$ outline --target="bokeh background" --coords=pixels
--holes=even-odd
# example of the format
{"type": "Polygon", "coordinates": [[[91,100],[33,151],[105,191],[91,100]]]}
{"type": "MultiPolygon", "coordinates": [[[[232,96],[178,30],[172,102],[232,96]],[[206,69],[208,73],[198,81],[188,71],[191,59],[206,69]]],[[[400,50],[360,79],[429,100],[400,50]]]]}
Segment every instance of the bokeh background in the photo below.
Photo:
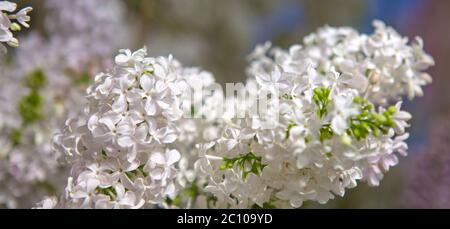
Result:
{"type": "MultiPolygon", "coordinates": [[[[413,116],[410,140],[410,156],[401,160],[399,165],[387,173],[380,187],[372,188],[362,184],[352,190],[343,198],[338,198],[324,205],[307,204],[306,208],[388,208],[433,207],[437,206],[414,204],[414,198],[408,197],[412,187],[419,187],[426,191],[413,191],[413,193],[425,192],[434,186],[442,188],[438,192],[448,198],[440,200],[440,207],[450,208],[450,182],[445,183],[443,177],[450,176],[450,170],[438,171],[436,176],[426,175],[437,166],[417,166],[434,144],[445,144],[450,137],[441,137],[442,141],[432,142],[435,137],[433,127],[450,121],[447,115],[450,103],[449,77],[447,75],[450,70],[450,1],[442,0],[283,0],[232,0],[222,1],[200,0],[124,0],[127,24],[130,28],[127,41],[123,48],[136,49],[144,45],[148,47],[152,56],[172,54],[183,63],[187,65],[200,66],[212,72],[220,83],[243,81],[245,77],[246,57],[257,44],[271,41],[275,45],[285,48],[302,41],[302,37],[327,24],[333,26],[350,26],[367,33],[372,31],[371,21],[375,19],[381,19],[407,37],[421,36],[425,43],[425,50],[435,58],[436,64],[430,71],[434,81],[432,85],[425,88],[425,97],[416,99],[405,104],[413,116]],[[420,176],[427,181],[425,188],[414,178],[420,176]]],[[[46,13],[42,6],[43,0],[22,0],[17,2],[22,5],[30,5],[34,7],[32,29],[21,32],[22,37],[34,30],[44,30],[45,24],[43,19],[46,13]]],[[[441,147],[443,155],[450,153],[450,148],[441,147]]],[[[439,133],[446,134],[445,130],[439,133]]]]}

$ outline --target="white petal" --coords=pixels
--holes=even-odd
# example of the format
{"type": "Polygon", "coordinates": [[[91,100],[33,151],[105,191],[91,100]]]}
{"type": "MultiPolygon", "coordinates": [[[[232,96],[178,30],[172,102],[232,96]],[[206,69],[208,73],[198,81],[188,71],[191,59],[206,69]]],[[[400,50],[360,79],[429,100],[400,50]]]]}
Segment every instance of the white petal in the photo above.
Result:
{"type": "Polygon", "coordinates": [[[407,121],[411,119],[412,117],[410,113],[404,111],[400,111],[396,113],[395,114],[394,116],[395,118],[396,119],[407,121]]]}
{"type": "Polygon", "coordinates": [[[166,160],[165,156],[161,153],[159,152],[155,152],[157,153],[153,153],[150,158],[150,161],[154,163],[159,164],[161,165],[166,164],[166,160]]]}
{"type": "Polygon", "coordinates": [[[161,93],[165,90],[167,89],[167,85],[163,82],[165,81],[159,80],[158,80],[155,85],[155,89],[157,93],[161,93]]]}
{"type": "Polygon", "coordinates": [[[117,100],[116,100],[112,106],[112,110],[117,113],[120,113],[125,111],[127,106],[126,99],[125,95],[121,94],[117,100]]]}
{"type": "Polygon", "coordinates": [[[157,128],[157,124],[155,119],[153,118],[148,118],[147,121],[148,126],[149,134],[152,135],[156,134],[157,128]]]}
{"type": "Polygon", "coordinates": [[[109,117],[104,117],[100,119],[99,122],[107,126],[108,129],[111,130],[116,128],[114,120],[113,120],[109,117]]]}
{"type": "Polygon", "coordinates": [[[225,143],[228,151],[233,149],[238,143],[236,140],[230,139],[232,140],[226,140],[225,143]]]}
{"type": "Polygon", "coordinates": [[[12,2],[6,1],[0,1],[0,10],[3,11],[12,12],[16,10],[17,6],[17,4],[12,2]]]}
{"type": "Polygon", "coordinates": [[[342,135],[346,130],[348,127],[348,125],[345,119],[344,119],[340,116],[335,116],[337,117],[333,118],[331,125],[331,127],[335,133],[339,134],[337,135],[342,135]]]}
{"type": "Polygon", "coordinates": [[[145,110],[147,115],[151,116],[155,115],[157,110],[156,105],[154,101],[149,99],[148,101],[147,99],[145,106],[145,110]]]}
{"type": "Polygon", "coordinates": [[[299,155],[297,158],[297,162],[296,164],[298,169],[302,169],[306,167],[310,162],[310,158],[308,158],[308,156],[303,155],[299,155]]]}
{"type": "Polygon", "coordinates": [[[256,81],[257,81],[259,85],[264,86],[265,86],[270,82],[270,78],[268,77],[271,77],[265,74],[259,74],[257,75],[256,76],[256,81]]]}
{"type": "Polygon", "coordinates": [[[129,191],[125,193],[124,198],[119,202],[123,205],[126,205],[132,207],[135,205],[136,201],[136,195],[132,192],[129,191]]]}
{"type": "Polygon", "coordinates": [[[88,193],[92,193],[99,185],[100,183],[101,182],[96,179],[91,179],[87,181],[87,184],[86,189],[88,193]]]}
{"type": "Polygon", "coordinates": [[[277,66],[272,72],[271,77],[272,82],[277,82],[281,79],[281,75],[282,76],[280,67],[277,66]]]}
{"type": "Polygon", "coordinates": [[[296,196],[292,197],[291,196],[290,203],[293,208],[300,208],[302,206],[303,202],[303,201],[300,197],[296,196]]]}
{"type": "Polygon", "coordinates": [[[162,143],[168,144],[169,143],[173,143],[177,138],[177,134],[173,131],[168,128],[169,127],[165,127],[159,130],[158,130],[154,136],[157,139],[162,143]]]}
{"type": "Polygon", "coordinates": [[[175,187],[174,183],[170,183],[167,187],[165,193],[165,195],[172,195],[175,191],[175,187]]]}
{"type": "Polygon", "coordinates": [[[124,147],[122,148],[127,148],[132,146],[132,145],[136,143],[133,140],[130,136],[122,136],[118,138],[118,142],[119,146],[124,147]]]}
{"type": "Polygon", "coordinates": [[[158,100],[157,103],[158,105],[161,109],[166,110],[170,108],[170,104],[167,102],[163,100],[158,100]]]}
{"type": "Polygon", "coordinates": [[[140,80],[140,84],[142,88],[146,91],[151,91],[153,88],[154,84],[154,80],[147,75],[143,75],[140,80]]]}
{"type": "Polygon", "coordinates": [[[141,124],[140,126],[136,128],[135,133],[135,137],[140,140],[143,141],[147,138],[148,134],[148,126],[145,124],[141,124]]]}
{"type": "Polygon", "coordinates": [[[155,64],[154,67],[154,74],[155,76],[160,78],[162,79],[166,78],[166,72],[164,68],[164,67],[159,64],[155,64]]]}
{"type": "MultiPolygon", "coordinates": [[[[136,145],[132,145],[128,150],[127,157],[127,161],[131,163],[136,163],[136,162],[135,158],[136,160],[137,152],[136,145]]],[[[130,166],[132,166],[131,164],[130,166]]]]}
{"type": "Polygon", "coordinates": [[[123,185],[119,183],[115,185],[114,188],[117,194],[117,198],[120,199],[125,195],[125,189],[123,185]]]}
{"type": "Polygon", "coordinates": [[[159,167],[155,168],[150,171],[150,175],[153,179],[157,180],[161,180],[163,178],[165,170],[162,168],[159,167]]]}
{"type": "Polygon", "coordinates": [[[171,150],[167,152],[166,151],[166,155],[167,165],[171,165],[177,162],[181,159],[181,154],[176,150],[171,150]]]}
{"type": "Polygon", "coordinates": [[[119,65],[123,65],[127,64],[130,60],[130,56],[124,54],[120,54],[116,56],[115,59],[115,63],[119,65]]]}
{"type": "Polygon", "coordinates": [[[167,144],[175,142],[177,138],[177,134],[173,132],[168,133],[162,140],[161,138],[161,141],[162,143],[167,144]]]}
{"type": "Polygon", "coordinates": [[[130,121],[129,120],[125,120],[121,122],[117,125],[117,133],[124,135],[133,135],[134,133],[134,127],[130,121]]]}

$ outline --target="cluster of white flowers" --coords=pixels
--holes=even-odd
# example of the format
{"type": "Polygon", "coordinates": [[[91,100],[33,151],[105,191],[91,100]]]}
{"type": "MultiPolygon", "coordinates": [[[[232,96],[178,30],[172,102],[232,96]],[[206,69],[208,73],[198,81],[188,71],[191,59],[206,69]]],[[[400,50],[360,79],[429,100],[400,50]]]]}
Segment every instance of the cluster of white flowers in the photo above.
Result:
{"type": "Polygon", "coordinates": [[[6,47],[1,43],[6,43],[12,47],[19,47],[19,40],[13,36],[13,32],[20,31],[22,26],[26,28],[30,28],[28,22],[30,21],[30,17],[27,14],[33,9],[30,7],[26,7],[22,9],[15,13],[17,8],[17,4],[12,2],[6,1],[0,1],[0,54],[4,54],[7,52],[6,47]],[[11,20],[14,20],[18,22],[12,22],[11,20]]]}
{"type": "MultiPolygon", "coordinates": [[[[343,196],[346,189],[356,187],[359,180],[367,181],[370,185],[377,186],[387,170],[398,163],[397,153],[406,156],[408,133],[404,131],[409,125],[410,114],[401,110],[402,96],[407,95],[410,99],[423,94],[421,87],[431,82],[431,77],[423,71],[434,64],[433,59],[423,51],[422,42],[418,37],[410,46],[408,40],[381,22],[375,21],[375,33],[368,35],[361,34],[350,28],[339,28],[325,27],[306,37],[301,45],[295,45],[286,51],[279,48],[271,48],[269,43],[257,48],[250,57],[251,64],[248,70],[249,81],[257,81],[259,99],[263,98],[260,93],[269,91],[271,97],[279,98],[279,104],[268,106],[267,114],[280,114],[275,116],[237,118],[225,123],[221,136],[216,140],[202,147],[201,158],[196,165],[199,172],[210,178],[204,190],[214,194],[213,203],[217,207],[245,208],[252,207],[301,207],[304,201],[315,201],[324,204],[336,195],[343,196]]],[[[252,105],[250,101],[244,110],[250,110],[252,105]]],[[[252,90],[244,93],[251,94],[256,92],[252,90]]]]}
{"type": "Polygon", "coordinates": [[[56,1],[45,1],[45,30],[50,36],[36,32],[32,33],[20,38],[21,46],[11,57],[11,61],[1,69],[4,73],[0,80],[0,100],[2,105],[0,112],[0,140],[6,144],[1,150],[0,157],[0,207],[15,208],[24,208],[32,206],[45,195],[53,195],[63,190],[65,186],[68,172],[64,163],[58,163],[59,153],[52,150],[52,139],[54,134],[59,131],[67,117],[76,117],[82,113],[84,104],[81,99],[88,84],[93,78],[94,72],[111,65],[106,61],[123,44],[124,40],[119,31],[124,31],[126,21],[122,1],[102,0],[72,1],[63,0],[56,1]],[[115,37],[110,41],[109,37],[115,37]],[[80,23],[85,26],[80,27],[80,23]]]}
{"type": "Polygon", "coordinates": [[[177,176],[176,164],[182,158],[179,149],[175,148],[177,140],[186,143],[193,140],[179,138],[182,132],[188,132],[180,124],[184,114],[182,109],[183,103],[182,91],[189,87],[188,82],[210,74],[196,69],[186,69],[171,57],[166,58],[162,57],[152,58],[146,56],[146,48],[133,53],[129,50],[123,50],[115,59],[116,65],[111,73],[102,73],[96,76],[95,84],[88,89],[88,106],[84,118],[68,120],[64,132],[55,136],[55,147],[65,154],[72,168],[65,196],[58,204],[52,198],[42,201],[42,207],[81,208],[132,208],[149,207],[163,202],[167,196],[173,196],[177,188],[174,181],[177,176]]]}
{"type": "Polygon", "coordinates": [[[96,75],[95,84],[88,89],[88,101],[84,117],[68,120],[63,132],[54,137],[55,148],[65,155],[72,168],[65,195],[59,199],[53,197],[44,199],[38,206],[44,208],[136,208],[156,206],[190,208],[300,208],[305,201],[314,201],[324,204],[337,195],[343,196],[348,188],[355,188],[360,180],[374,186],[379,185],[384,173],[398,163],[398,154],[405,156],[408,147],[405,141],[409,136],[406,131],[411,115],[401,109],[402,97],[407,96],[412,99],[423,94],[421,87],[431,82],[431,77],[424,71],[434,64],[433,58],[424,52],[422,41],[418,38],[412,43],[381,22],[375,21],[375,33],[369,35],[361,34],[350,28],[325,27],[306,37],[301,45],[294,45],[288,50],[271,47],[270,43],[260,46],[251,54],[246,87],[241,87],[229,97],[217,90],[213,75],[196,68],[185,68],[170,57],[148,58],[144,49],[133,52],[124,49],[115,59],[115,67],[111,73],[96,75]],[[212,93],[206,95],[198,92],[206,89],[212,93]]]}

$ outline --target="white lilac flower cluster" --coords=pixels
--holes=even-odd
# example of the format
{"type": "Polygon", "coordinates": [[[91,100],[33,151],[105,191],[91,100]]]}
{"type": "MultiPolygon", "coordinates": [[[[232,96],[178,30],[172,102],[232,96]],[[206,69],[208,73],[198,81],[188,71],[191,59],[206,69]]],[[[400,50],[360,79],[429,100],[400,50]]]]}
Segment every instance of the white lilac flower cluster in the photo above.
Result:
{"type": "Polygon", "coordinates": [[[0,155],[0,207],[15,208],[26,208],[32,206],[45,195],[53,195],[63,190],[66,182],[68,172],[64,163],[58,163],[58,159],[61,155],[52,149],[52,139],[54,134],[59,131],[67,117],[74,117],[80,115],[83,111],[83,102],[78,98],[83,97],[86,88],[97,69],[107,68],[109,64],[105,61],[121,46],[124,41],[121,36],[115,35],[125,27],[125,16],[122,1],[102,0],[74,1],[59,0],[57,1],[45,1],[45,30],[50,36],[34,32],[21,38],[21,48],[17,49],[10,62],[2,69],[4,73],[0,80],[0,99],[2,106],[0,110],[0,141],[4,143],[0,155]],[[110,37],[116,38],[109,42],[103,41],[110,37]],[[80,23],[85,26],[80,27],[80,23]]]}
{"type": "Polygon", "coordinates": [[[30,7],[26,7],[22,9],[15,13],[17,8],[17,4],[12,2],[6,1],[0,1],[0,54],[6,54],[7,50],[3,43],[5,43],[12,47],[19,47],[19,40],[13,36],[13,32],[20,31],[22,26],[26,28],[30,28],[28,22],[30,21],[30,17],[27,14],[33,9],[30,7]]]}
{"type": "MultiPolygon", "coordinates": [[[[216,207],[244,208],[255,207],[299,208],[306,201],[314,201],[324,204],[336,195],[343,196],[347,188],[355,188],[359,180],[366,181],[373,186],[377,186],[387,170],[398,163],[397,153],[406,156],[408,133],[404,131],[409,125],[410,114],[401,110],[402,96],[407,95],[410,99],[423,94],[421,87],[431,82],[431,77],[423,71],[434,64],[433,59],[423,51],[423,45],[420,37],[408,45],[408,40],[381,22],[374,21],[375,31],[369,35],[360,34],[351,28],[341,28],[325,27],[306,37],[301,45],[294,45],[288,50],[273,48],[268,44],[258,47],[250,57],[251,64],[248,70],[249,81],[256,81],[260,89],[256,94],[269,91],[271,97],[280,98],[276,106],[268,105],[267,114],[279,113],[277,117],[272,116],[236,118],[226,122],[220,137],[211,143],[202,146],[201,158],[196,165],[199,172],[210,178],[203,190],[214,194],[209,203],[216,207]]],[[[244,110],[250,110],[253,105],[250,101],[244,110]]],[[[247,94],[256,93],[251,89],[247,94]]]]}
{"type": "Polygon", "coordinates": [[[111,73],[97,75],[94,85],[88,89],[88,103],[85,116],[78,119],[69,119],[63,132],[55,136],[55,148],[66,156],[72,168],[65,195],[59,199],[51,197],[38,204],[41,208],[135,208],[159,206],[173,208],[299,208],[306,201],[315,201],[323,204],[338,195],[343,196],[347,188],[355,188],[360,180],[375,186],[379,185],[384,173],[399,162],[397,154],[406,156],[408,134],[405,130],[411,115],[401,109],[402,96],[407,95],[410,99],[423,94],[421,87],[431,82],[431,77],[423,71],[434,64],[433,59],[423,51],[422,41],[418,39],[411,43],[392,29],[376,20],[374,33],[369,35],[360,34],[353,29],[325,27],[306,37],[301,45],[294,45],[288,50],[273,47],[268,43],[259,47],[250,56],[247,84],[230,97],[217,90],[206,96],[191,94],[190,89],[215,87],[214,76],[195,68],[184,68],[170,57],[148,58],[145,49],[133,52],[124,49],[115,59],[116,65],[111,73]],[[254,109],[262,104],[264,109],[254,109]],[[217,109],[225,104],[226,109],[217,109]],[[195,117],[185,117],[186,113],[195,117]]]}
{"type": "Polygon", "coordinates": [[[191,140],[182,138],[180,125],[184,116],[182,92],[190,87],[188,83],[205,76],[211,79],[210,74],[193,68],[184,68],[171,57],[161,57],[153,58],[147,57],[146,48],[133,52],[124,49],[115,59],[115,67],[111,73],[102,73],[96,76],[94,85],[88,89],[86,115],[82,118],[68,120],[64,132],[55,136],[55,148],[65,154],[72,168],[65,195],[58,204],[54,198],[45,199],[40,207],[75,208],[132,208],[149,207],[164,202],[167,196],[173,196],[176,191],[177,163],[182,157],[176,145],[190,145],[191,140]]]}

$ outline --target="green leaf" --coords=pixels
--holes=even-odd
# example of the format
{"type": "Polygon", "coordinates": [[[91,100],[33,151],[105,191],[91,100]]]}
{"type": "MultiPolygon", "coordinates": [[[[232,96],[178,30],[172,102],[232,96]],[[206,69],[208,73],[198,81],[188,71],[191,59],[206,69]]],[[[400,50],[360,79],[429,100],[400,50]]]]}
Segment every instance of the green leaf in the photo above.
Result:
{"type": "Polygon", "coordinates": [[[73,81],[75,85],[80,85],[84,86],[89,85],[89,84],[91,80],[91,78],[89,74],[88,73],[84,73],[77,77],[74,77],[73,81]]]}
{"type": "Polygon", "coordinates": [[[189,198],[194,199],[196,198],[199,193],[199,188],[194,180],[194,183],[189,187],[185,189],[184,189],[182,193],[189,198]]]}
{"type": "Polygon", "coordinates": [[[42,70],[37,70],[28,74],[25,78],[25,85],[29,88],[33,90],[38,90],[44,87],[46,83],[46,78],[42,70]]]}
{"type": "Polygon", "coordinates": [[[323,86],[324,87],[314,89],[313,94],[313,100],[315,104],[316,104],[318,108],[317,113],[320,118],[324,117],[327,113],[327,109],[330,102],[330,101],[329,97],[331,92],[331,87],[327,88],[323,86]]]}
{"type": "Polygon", "coordinates": [[[19,129],[13,129],[10,134],[10,138],[13,145],[14,146],[16,146],[20,144],[21,143],[22,135],[22,131],[19,129]]]}
{"type": "Polygon", "coordinates": [[[238,169],[242,171],[242,175],[243,179],[247,179],[248,175],[252,173],[259,176],[262,171],[267,165],[263,164],[262,163],[262,157],[258,157],[251,152],[248,153],[234,158],[223,158],[223,163],[220,167],[221,170],[231,169],[235,167],[240,168],[238,169]]]}
{"type": "Polygon", "coordinates": [[[347,134],[358,140],[364,139],[371,134],[376,137],[382,134],[387,134],[388,130],[394,125],[393,116],[396,111],[396,107],[389,107],[385,112],[377,113],[374,109],[374,105],[362,98],[358,97],[353,100],[356,104],[360,105],[361,113],[352,117],[350,120],[350,127],[347,131],[347,134]]]}
{"type": "Polygon", "coordinates": [[[112,197],[110,198],[115,198],[117,195],[117,193],[113,187],[103,188],[98,187],[97,190],[96,188],[97,193],[103,194],[112,197]]]}
{"type": "Polygon", "coordinates": [[[18,106],[18,110],[24,123],[24,124],[28,124],[32,123],[41,119],[43,114],[42,113],[43,99],[37,91],[33,90],[29,93],[29,94],[23,97],[19,100],[18,106]]]}
{"type": "Polygon", "coordinates": [[[179,195],[175,197],[174,198],[174,199],[169,198],[171,197],[166,197],[166,201],[165,199],[166,204],[168,204],[170,206],[174,206],[181,207],[182,203],[182,200],[180,196],[179,195]]]}
{"type": "Polygon", "coordinates": [[[331,125],[327,124],[328,125],[324,125],[320,130],[320,141],[322,142],[326,140],[328,140],[332,138],[334,134],[332,130],[331,125]]]}

